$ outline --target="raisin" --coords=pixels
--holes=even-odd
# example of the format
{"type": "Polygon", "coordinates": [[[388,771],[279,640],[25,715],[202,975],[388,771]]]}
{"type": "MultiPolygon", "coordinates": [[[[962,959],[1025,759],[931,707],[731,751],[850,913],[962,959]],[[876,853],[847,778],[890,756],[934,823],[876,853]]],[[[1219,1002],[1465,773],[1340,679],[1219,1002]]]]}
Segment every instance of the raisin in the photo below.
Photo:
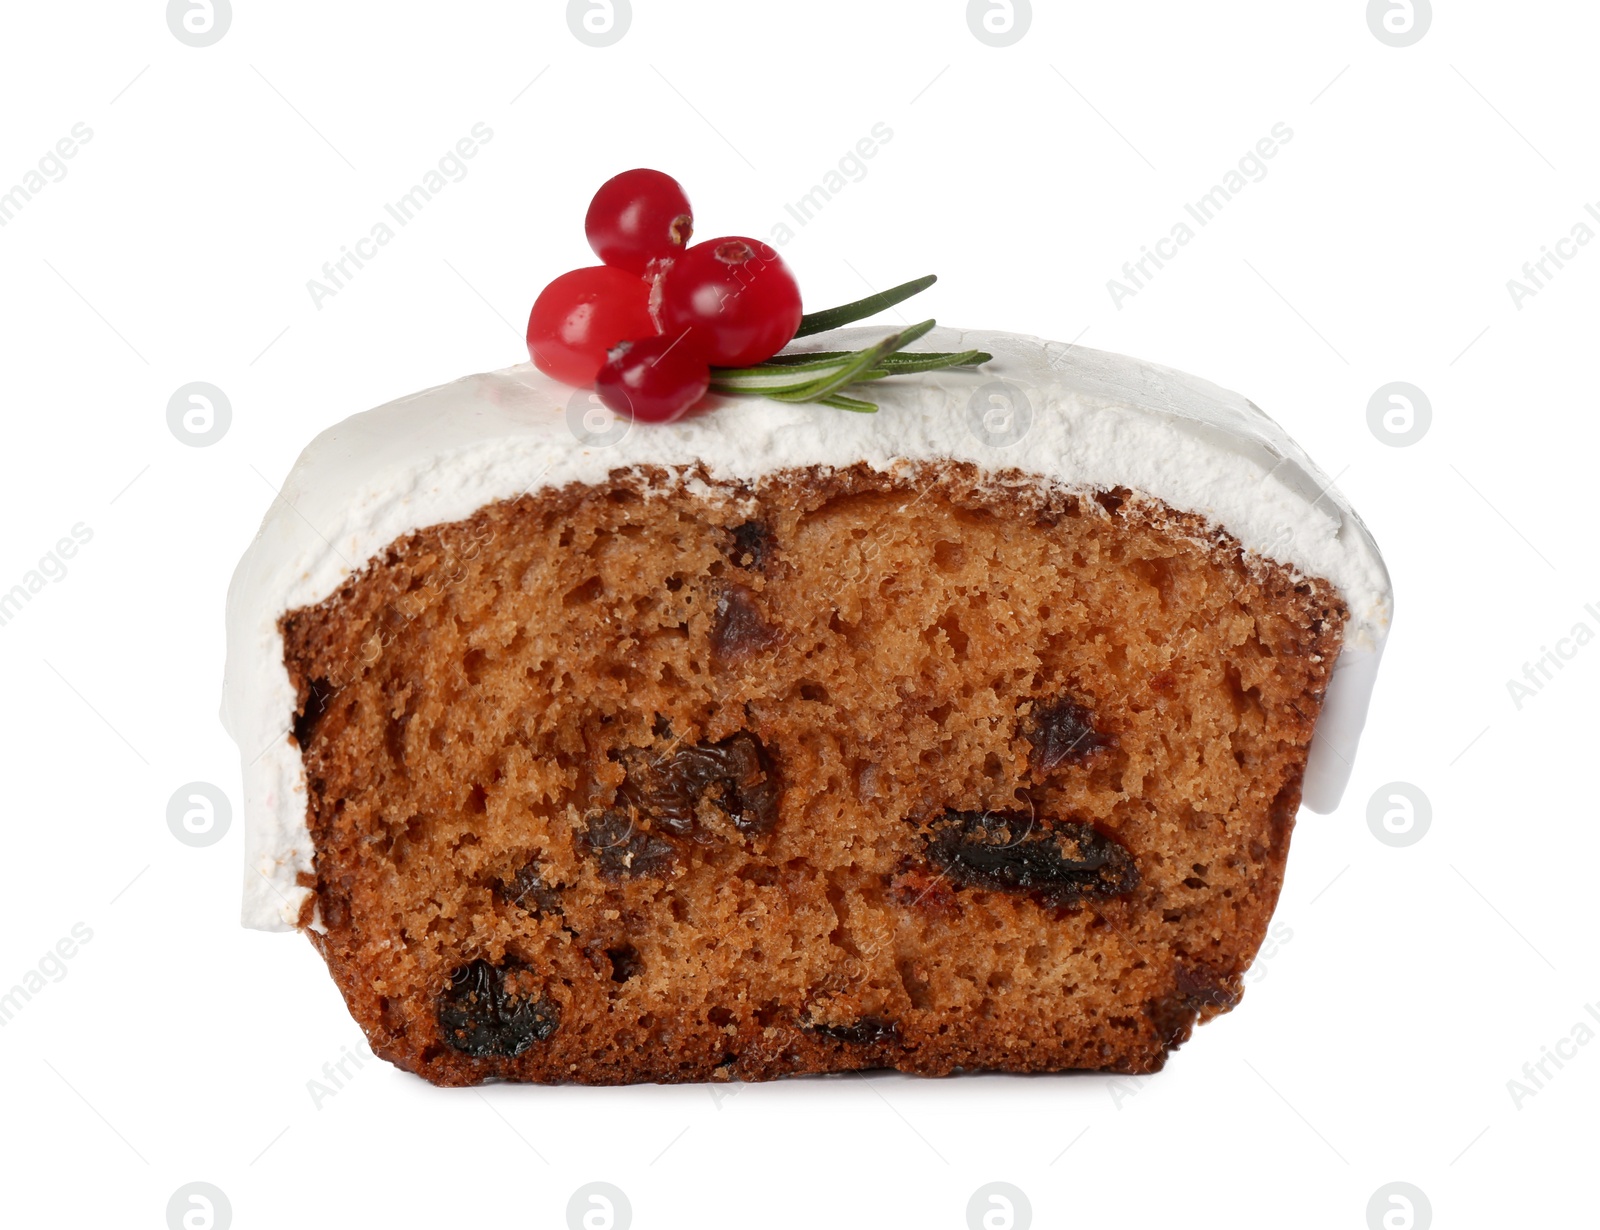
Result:
{"type": "Polygon", "coordinates": [[[898,1027],[894,1021],[874,1016],[865,1016],[848,1024],[830,1025],[807,1022],[807,1027],[813,1032],[838,1041],[861,1045],[871,1045],[888,1042],[899,1042],[898,1027]]]}
{"type": "Polygon", "coordinates": [[[498,887],[503,898],[508,902],[526,911],[536,918],[563,914],[558,887],[545,883],[539,863],[535,860],[531,860],[506,881],[502,881],[498,887]]]}
{"type": "Polygon", "coordinates": [[[1217,976],[1209,970],[1178,965],[1175,972],[1175,990],[1146,1002],[1145,1010],[1164,1046],[1169,1049],[1176,1049],[1189,1038],[1196,1022],[1233,1008],[1240,997],[1239,991],[1228,984],[1230,980],[1217,976]]]}
{"type": "Polygon", "coordinates": [[[334,694],[335,690],[326,678],[317,678],[309,681],[305,700],[293,722],[293,733],[296,744],[303,751],[308,748],[334,694]]]}
{"type": "Polygon", "coordinates": [[[507,976],[528,968],[515,962],[497,968],[481,958],[452,972],[449,987],[439,995],[437,1018],[446,1043],[459,1052],[478,1058],[494,1056],[510,1058],[524,1053],[533,1043],[547,1040],[559,1026],[559,1007],[547,998],[533,999],[506,988],[507,976]]]}
{"type": "Polygon", "coordinates": [[[1136,863],[1125,848],[1087,823],[1067,821],[1047,825],[1024,812],[963,812],[950,810],[928,827],[928,855],[958,886],[1035,893],[1049,906],[1074,906],[1085,900],[1100,900],[1133,891],[1140,879],[1136,863]]]}
{"type": "Polygon", "coordinates": [[[660,759],[645,751],[625,758],[627,778],[620,792],[622,800],[656,827],[678,835],[688,835],[695,827],[699,802],[709,796],[742,834],[767,833],[776,823],[780,789],[778,779],[758,738],[746,731],[716,743],[685,746],[660,759]]]}
{"type": "Polygon", "coordinates": [[[584,837],[604,874],[614,877],[666,874],[676,857],[676,847],[670,842],[635,825],[626,812],[614,809],[599,813],[589,821],[584,837]]]}
{"type": "Polygon", "coordinates": [[[732,561],[737,567],[757,571],[765,571],[774,547],[771,531],[764,521],[752,520],[738,525],[731,530],[732,546],[729,554],[732,561]]]}
{"type": "Polygon", "coordinates": [[[713,657],[725,661],[738,662],[770,648],[778,639],[778,632],[767,624],[755,604],[752,592],[741,586],[726,586],[718,594],[710,640],[713,657]]]}
{"type": "Polygon", "coordinates": [[[1065,763],[1083,761],[1096,751],[1111,745],[1112,740],[1095,729],[1090,711],[1070,698],[1062,698],[1048,704],[1036,707],[1032,715],[1032,726],[1025,734],[1033,749],[1032,762],[1039,772],[1049,772],[1065,763]]]}
{"type": "Polygon", "coordinates": [[[1176,989],[1198,1008],[1232,1009],[1240,997],[1238,992],[1227,985],[1228,980],[1203,967],[1192,967],[1179,964],[1176,969],[1176,989]]]}

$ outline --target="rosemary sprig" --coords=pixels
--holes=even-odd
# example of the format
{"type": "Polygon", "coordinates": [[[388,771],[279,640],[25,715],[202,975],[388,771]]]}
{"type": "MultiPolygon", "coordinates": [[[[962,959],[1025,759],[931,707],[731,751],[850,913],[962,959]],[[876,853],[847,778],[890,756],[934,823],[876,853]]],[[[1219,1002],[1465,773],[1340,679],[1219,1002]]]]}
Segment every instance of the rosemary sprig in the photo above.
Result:
{"type": "MultiPolygon", "coordinates": [[[[801,352],[776,355],[759,365],[742,368],[712,368],[711,388],[714,392],[762,395],[782,402],[813,402],[858,413],[875,413],[877,404],[841,393],[848,385],[900,375],[976,365],[992,360],[992,355],[975,349],[957,352],[900,352],[936,326],[932,319],[908,327],[858,351],[801,352]]],[[[841,327],[898,304],[934,284],[936,277],[931,274],[847,305],[803,315],[796,338],[841,327]]]]}
{"type": "Polygon", "coordinates": [[[765,395],[779,400],[792,401],[809,401],[827,396],[858,380],[869,378],[867,374],[876,369],[883,358],[900,350],[935,327],[935,320],[929,319],[892,335],[873,346],[854,353],[835,370],[799,388],[765,395]]]}
{"type": "Polygon", "coordinates": [[[831,330],[878,313],[910,298],[936,283],[936,275],[927,275],[860,300],[833,308],[803,315],[795,337],[802,337],[831,330]]]}

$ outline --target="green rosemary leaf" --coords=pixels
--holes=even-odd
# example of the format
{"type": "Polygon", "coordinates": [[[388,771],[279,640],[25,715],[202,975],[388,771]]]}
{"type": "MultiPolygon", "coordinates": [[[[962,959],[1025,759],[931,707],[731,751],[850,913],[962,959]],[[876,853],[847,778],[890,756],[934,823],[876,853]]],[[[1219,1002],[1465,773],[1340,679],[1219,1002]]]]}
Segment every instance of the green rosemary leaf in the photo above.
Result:
{"type": "Polygon", "coordinates": [[[947,355],[931,355],[899,354],[886,358],[883,364],[885,375],[891,376],[946,369],[956,367],[966,367],[989,361],[993,356],[980,351],[968,351],[947,355]]]}
{"type": "Polygon", "coordinates": [[[935,319],[930,318],[907,327],[886,339],[882,345],[887,345],[886,356],[892,356],[931,331],[937,324],[935,319]]]}
{"type": "Polygon", "coordinates": [[[935,275],[928,275],[863,299],[837,307],[803,315],[795,337],[801,337],[827,331],[869,317],[898,304],[928,288],[937,280],[935,275]]]}
{"type": "Polygon", "coordinates": [[[903,351],[887,357],[886,364],[892,366],[903,363],[920,363],[926,361],[938,361],[954,366],[964,366],[990,360],[993,356],[981,351],[970,350],[959,352],[941,352],[903,351]]]}
{"type": "Polygon", "coordinates": [[[838,360],[846,358],[854,352],[842,351],[831,351],[782,353],[773,356],[764,362],[760,367],[771,365],[778,366],[791,366],[802,365],[815,360],[838,360]]]}
{"type": "Polygon", "coordinates": [[[858,352],[840,352],[824,356],[804,356],[812,361],[777,364],[770,360],[755,366],[743,368],[713,367],[713,379],[720,381],[736,381],[752,378],[775,376],[788,377],[794,372],[821,371],[837,367],[843,362],[854,358],[858,352]]]}
{"type": "Polygon", "coordinates": [[[859,372],[854,378],[857,382],[868,382],[895,376],[973,366],[991,360],[993,356],[983,352],[975,351],[941,353],[925,352],[903,352],[883,356],[876,367],[859,372]]]}
{"type": "Polygon", "coordinates": [[[772,397],[808,387],[816,382],[812,379],[802,380],[790,380],[785,382],[758,383],[749,381],[735,382],[723,382],[713,379],[708,387],[713,392],[736,395],[772,397]]]}
{"type": "Polygon", "coordinates": [[[860,413],[875,413],[879,410],[875,403],[851,397],[838,393],[834,393],[818,399],[818,403],[834,408],[860,413]]]}
{"type": "MultiPolygon", "coordinates": [[[[792,369],[810,366],[814,363],[838,362],[857,352],[839,351],[779,353],[754,368],[738,370],[745,371],[762,371],[772,367],[792,369]]],[[[904,362],[914,362],[920,365],[923,361],[938,360],[950,366],[963,366],[987,361],[993,357],[978,351],[950,352],[916,352],[901,352],[885,358],[886,365],[892,365],[904,362]]]]}
{"type": "Polygon", "coordinates": [[[930,318],[887,336],[874,345],[857,351],[802,352],[776,356],[758,365],[742,368],[712,368],[711,390],[718,393],[756,395],[788,403],[812,402],[857,413],[874,413],[878,408],[874,403],[841,393],[846,386],[904,374],[971,366],[989,361],[993,356],[981,351],[916,352],[903,349],[936,327],[930,318]]]}
{"type": "Polygon", "coordinates": [[[936,325],[931,318],[885,338],[876,345],[858,352],[841,367],[832,373],[800,388],[765,395],[784,401],[813,401],[832,393],[861,378],[862,373],[875,369],[884,356],[895,352],[924,335],[936,325]]]}

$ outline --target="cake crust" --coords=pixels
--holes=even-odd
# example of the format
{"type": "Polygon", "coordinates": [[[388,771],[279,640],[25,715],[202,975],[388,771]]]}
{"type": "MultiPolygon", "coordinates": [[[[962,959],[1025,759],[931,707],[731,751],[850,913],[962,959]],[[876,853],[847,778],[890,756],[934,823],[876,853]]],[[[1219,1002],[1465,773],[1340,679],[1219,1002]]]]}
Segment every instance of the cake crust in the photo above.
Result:
{"type": "Polygon", "coordinates": [[[1084,496],[954,464],[791,471],[757,483],[718,482],[692,469],[642,469],[488,505],[467,519],[406,534],[324,601],[282,616],[285,664],[298,698],[293,732],[304,759],[315,867],[301,919],[376,1053],[441,1085],[497,1079],[602,1083],[760,1078],[881,1067],[932,1075],[972,1069],[1156,1071],[1197,1023],[1234,1006],[1277,899],[1312,733],[1348,614],[1332,586],[1250,553],[1201,519],[1118,489],[1084,496]]]}

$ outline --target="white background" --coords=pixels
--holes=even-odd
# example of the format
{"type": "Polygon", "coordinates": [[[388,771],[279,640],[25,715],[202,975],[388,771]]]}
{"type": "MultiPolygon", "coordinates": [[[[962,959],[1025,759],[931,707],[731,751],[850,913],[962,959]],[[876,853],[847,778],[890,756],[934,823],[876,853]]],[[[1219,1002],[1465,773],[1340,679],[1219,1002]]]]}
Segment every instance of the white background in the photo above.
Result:
{"type": "Polygon", "coordinates": [[[1593,4],[1442,3],[1423,39],[1399,50],[1373,36],[1361,0],[1037,4],[1025,37],[1003,49],[978,41],[960,3],[636,3],[625,38],[602,49],[578,41],[560,4],[236,2],[226,36],[196,49],[170,33],[161,2],[8,5],[0,38],[0,193],[82,122],[94,136],[0,231],[4,425],[0,591],[21,582],[78,522],[94,536],[0,632],[7,801],[0,990],[21,979],[80,922],[93,936],[4,1027],[3,1205],[10,1225],[165,1226],[168,1197],[190,1180],[220,1187],[239,1227],[484,1224],[560,1228],[578,1185],[604,1179],[628,1194],[634,1226],[962,1226],[978,1186],[1002,1179],[1027,1193],[1035,1225],[1367,1226],[1372,1194],[1397,1179],[1422,1189],[1437,1227],[1591,1224],[1600,1046],[1569,1041],[1600,989],[1594,950],[1597,645],[1586,645],[1519,709],[1506,684],[1580,622],[1600,632],[1592,456],[1600,445],[1593,360],[1600,243],[1585,248],[1519,309],[1505,285],[1600,202],[1592,64],[1600,17],[1593,4]],[[1007,328],[1144,356],[1239,389],[1287,425],[1363,513],[1394,572],[1399,614],[1346,804],[1300,823],[1276,922],[1283,943],[1255,969],[1240,1009],[1204,1027],[1157,1078],[842,1078],[739,1087],[436,1090],[371,1058],[320,1105],[307,1087],[361,1038],[308,943],[237,926],[241,831],[192,849],[168,832],[166,802],[184,782],[215,782],[239,806],[239,759],[216,720],[229,572],[304,442],[345,415],[459,374],[520,362],[526,309],[547,279],[590,260],[580,228],[589,194],[618,169],[656,165],[689,186],[700,235],[768,232],[880,120],[893,139],[783,250],[815,308],[929,271],[942,278],[914,309],[956,326],[1007,328]],[[1145,289],[1116,307],[1105,285],[1280,121],[1294,139],[1145,289]],[[479,121],[494,137],[417,219],[319,310],[305,287],[479,121]],[[193,380],[225,390],[233,424],[214,446],[186,447],[167,427],[168,397],[193,380]],[[1397,379],[1425,390],[1434,416],[1420,443],[1393,448],[1368,429],[1368,398],[1397,379]],[[1368,828],[1368,798],[1398,780],[1431,800],[1432,828],[1409,848],[1387,846],[1368,828]],[[1518,1106],[1506,1084],[1559,1042],[1574,1056],[1518,1106]]]}

